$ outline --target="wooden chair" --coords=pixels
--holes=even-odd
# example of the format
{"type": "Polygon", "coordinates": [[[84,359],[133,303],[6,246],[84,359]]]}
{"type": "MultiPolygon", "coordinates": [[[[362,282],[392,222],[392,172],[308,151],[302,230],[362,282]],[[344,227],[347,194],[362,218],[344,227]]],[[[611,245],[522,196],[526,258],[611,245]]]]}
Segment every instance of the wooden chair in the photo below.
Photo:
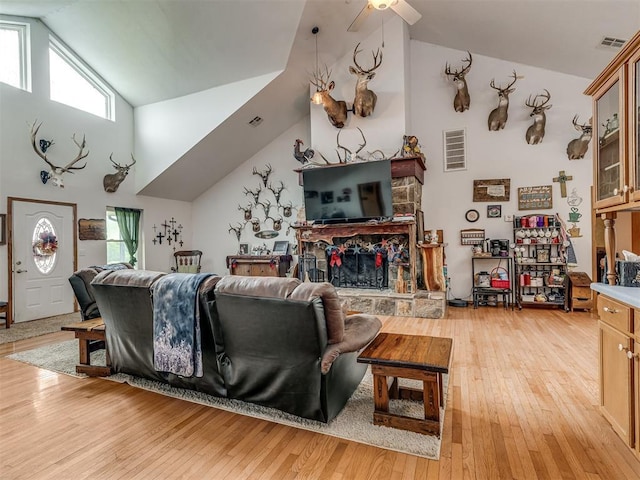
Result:
{"type": "Polygon", "coordinates": [[[172,270],[179,273],[200,273],[202,252],[198,250],[189,250],[185,251],[178,251],[174,252],[174,256],[176,265],[172,270]]]}

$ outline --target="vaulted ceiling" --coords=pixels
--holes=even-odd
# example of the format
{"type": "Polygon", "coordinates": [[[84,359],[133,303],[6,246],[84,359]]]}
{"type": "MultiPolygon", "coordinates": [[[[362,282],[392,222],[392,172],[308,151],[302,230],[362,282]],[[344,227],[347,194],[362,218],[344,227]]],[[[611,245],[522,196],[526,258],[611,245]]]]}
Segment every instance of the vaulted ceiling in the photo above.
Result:
{"type": "MultiPolygon", "coordinates": [[[[319,25],[318,45],[322,62],[330,64],[352,50],[354,45],[396,14],[390,10],[373,12],[356,33],[346,31],[367,0],[0,0],[0,14],[40,18],[57,36],[78,54],[134,107],[154,103],[276,71],[285,70],[273,84],[241,108],[226,124],[230,135],[215,135],[218,149],[230,152],[239,139],[233,137],[233,124],[244,124],[256,114],[265,118],[261,132],[250,139],[243,137],[242,159],[228,155],[225,164],[200,188],[176,187],[181,168],[170,168],[140,193],[190,201],[222,178],[240,162],[245,160],[306,115],[309,111],[307,74],[314,68],[316,38],[311,32],[313,25],[319,25]],[[167,192],[166,185],[175,186],[167,192]]],[[[471,0],[407,0],[423,17],[408,30],[412,39],[592,79],[617,52],[599,45],[604,36],[628,40],[640,27],[640,3],[636,0],[471,0]]],[[[188,153],[176,165],[197,164],[202,156],[188,153]]]]}

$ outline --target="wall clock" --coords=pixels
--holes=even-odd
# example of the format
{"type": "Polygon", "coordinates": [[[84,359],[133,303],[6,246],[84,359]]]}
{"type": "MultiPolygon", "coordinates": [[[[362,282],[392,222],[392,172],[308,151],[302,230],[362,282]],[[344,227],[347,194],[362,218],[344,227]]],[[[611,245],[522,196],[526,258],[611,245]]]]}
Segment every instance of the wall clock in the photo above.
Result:
{"type": "Polygon", "coordinates": [[[478,211],[474,209],[470,209],[465,213],[465,217],[468,222],[476,222],[479,218],[479,213],[478,211]]]}

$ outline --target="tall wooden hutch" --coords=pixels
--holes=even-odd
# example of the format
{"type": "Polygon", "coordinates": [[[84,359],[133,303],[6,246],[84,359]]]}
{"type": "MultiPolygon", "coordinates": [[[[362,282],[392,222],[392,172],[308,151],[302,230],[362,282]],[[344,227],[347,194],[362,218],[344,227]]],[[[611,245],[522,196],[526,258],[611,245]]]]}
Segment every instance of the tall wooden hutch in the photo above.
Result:
{"type": "MultiPolygon", "coordinates": [[[[593,145],[594,177],[593,210],[604,221],[604,244],[607,258],[606,283],[594,283],[591,288],[598,292],[600,400],[601,411],[618,434],[640,458],[640,288],[616,285],[616,218],[623,212],[640,212],[640,32],[627,42],[619,53],[584,92],[593,97],[593,145]]],[[[634,219],[638,213],[625,213],[634,219]]],[[[633,249],[638,244],[633,241],[633,249]]],[[[638,236],[636,231],[631,238],[638,236]]]]}

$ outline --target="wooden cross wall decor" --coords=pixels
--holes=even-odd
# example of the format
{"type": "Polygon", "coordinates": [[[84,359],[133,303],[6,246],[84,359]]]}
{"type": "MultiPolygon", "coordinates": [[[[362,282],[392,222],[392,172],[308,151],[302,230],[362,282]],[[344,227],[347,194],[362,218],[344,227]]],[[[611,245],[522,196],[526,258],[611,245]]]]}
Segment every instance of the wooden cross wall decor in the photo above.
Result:
{"type": "Polygon", "coordinates": [[[571,176],[567,176],[564,171],[559,171],[559,176],[554,178],[553,177],[553,182],[558,182],[560,183],[561,195],[563,198],[567,197],[566,184],[566,182],[571,180],[574,178],[571,176]]]}

